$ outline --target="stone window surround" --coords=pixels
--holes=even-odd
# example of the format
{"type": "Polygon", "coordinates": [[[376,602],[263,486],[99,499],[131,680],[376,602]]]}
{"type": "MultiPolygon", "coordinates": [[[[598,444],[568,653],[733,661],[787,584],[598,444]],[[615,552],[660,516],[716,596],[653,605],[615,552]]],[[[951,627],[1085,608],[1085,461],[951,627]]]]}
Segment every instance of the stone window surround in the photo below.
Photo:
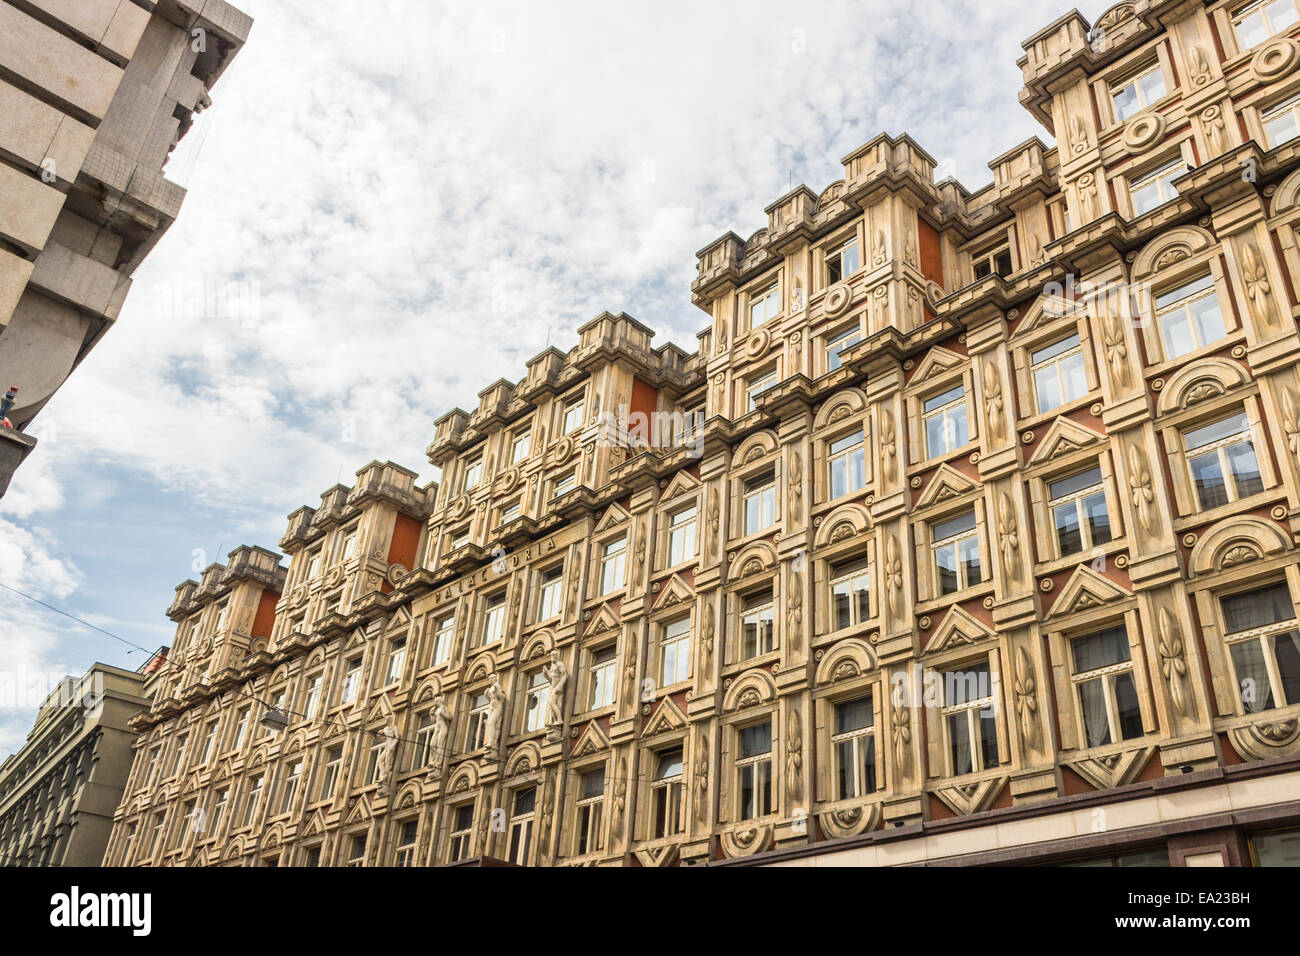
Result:
{"type": "Polygon", "coordinates": [[[1274,468],[1268,438],[1264,431],[1258,382],[1251,384],[1197,404],[1185,410],[1166,414],[1158,424],[1162,450],[1167,458],[1173,491],[1175,523],[1183,519],[1196,525],[1206,524],[1249,507],[1251,502],[1264,503],[1279,491],[1280,480],[1274,468]],[[1185,447],[1185,432],[1231,416],[1239,411],[1245,414],[1263,485],[1263,491],[1246,498],[1231,500],[1222,506],[1206,511],[1201,508],[1197,498],[1185,447]]]}
{"type": "Polygon", "coordinates": [[[1013,336],[1011,340],[1011,362],[1015,385],[1016,416],[1015,427],[1017,431],[1032,430],[1039,426],[1099,400],[1101,386],[1089,321],[1083,316],[1064,315],[1024,334],[1013,336]],[[1085,395],[1041,414],[1037,408],[1037,393],[1032,374],[1032,354],[1072,335],[1078,334],[1088,390],[1085,395]]]}
{"type": "Polygon", "coordinates": [[[1031,510],[1034,517],[1034,539],[1038,560],[1034,567],[1034,574],[1041,576],[1091,562],[1099,551],[1107,556],[1128,548],[1124,511],[1118,495],[1111,448],[1099,443],[1082,448],[1028,471],[1026,476],[1031,510]],[[1049,484],[1086,470],[1094,466],[1100,470],[1111,532],[1111,541],[1087,551],[1061,556],[1051,511],[1049,484]]]}
{"type": "Polygon", "coordinates": [[[980,418],[972,404],[976,394],[970,356],[966,356],[961,364],[918,383],[918,376],[913,375],[909,384],[904,387],[904,402],[907,418],[907,436],[908,474],[916,474],[939,466],[942,462],[969,455],[980,448],[980,418]],[[968,439],[966,443],[932,457],[926,444],[924,401],[955,388],[959,383],[963,387],[968,423],[968,439]]]}
{"type": "Polygon", "coordinates": [[[993,587],[993,564],[989,536],[984,488],[978,488],[913,513],[912,531],[915,550],[917,600],[915,609],[917,613],[928,613],[955,603],[963,602],[990,592],[993,587]],[[946,594],[940,594],[931,530],[935,525],[970,512],[974,511],[981,566],[981,583],[946,594]]]}
{"type": "Polygon", "coordinates": [[[1003,775],[1017,767],[1010,742],[1007,720],[1009,687],[1001,680],[1001,649],[997,643],[991,641],[989,646],[981,649],[960,646],[923,658],[921,687],[912,689],[924,695],[927,687],[932,687],[940,700],[935,706],[928,706],[926,700],[914,701],[914,710],[919,709],[925,724],[925,755],[927,759],[926,778],[928,782],[958,780],[965,783],[1003,775]],[[957,777],[953,772],[946,719],[942,709],[946,706],[946,689],[943,676],[945,672],[981,665],[988,663],[995,718],[999,765],[957,777]]]}

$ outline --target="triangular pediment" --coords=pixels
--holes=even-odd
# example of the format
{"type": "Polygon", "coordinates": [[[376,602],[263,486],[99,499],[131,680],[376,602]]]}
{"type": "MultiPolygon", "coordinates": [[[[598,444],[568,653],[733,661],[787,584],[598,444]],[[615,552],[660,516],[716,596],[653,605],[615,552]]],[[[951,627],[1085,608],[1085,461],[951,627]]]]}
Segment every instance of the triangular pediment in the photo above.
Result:
{"type": "Polygon", "coordinates": [[[688,604],[694,600],[694,591],[679,575],[674,574],[662,588],[653,605],[655,611],[680,604],[688,604]]]}
{"type": "Polygon", "coordinates": [[[946,463],[940,465],[927,487],[916,503],[916,508],[921,508],[960,496],[978,488],[975,481],[946,463]]]}
{"type": "Polygon", "coordinates": [[[630,518],[629,512],[617,503],[612,503],[597,524],[594,532],[598,534],[608,529],[616,527],[625,522],[630,518]]]}
{"type": "MultiPolygon", "coordinates": [[[[1066,316],[1076,316],[1082,313],[1083,303],[1065,296],[1047,293],[1040,296],[1030,307],[1024,319],[1017,327],[1012,339],[1019,339],[1038,330],[1051,326],[1066,316]]],[[[1062,329],[1067,326],[1063,322],[1062,329]]]]}
{"type": "Polygon", "coordinates": [[[678,471],[660,496],[660,501],[666,501],[696,492],[701,486],[701,482],[687,471],[678,471]]]}
{"type": "Polygon", "coordinates": [[[955,813],[962,816],[983,811],[993,803],[1007,782],[1007,777],[997,777],[962,785],[937,789],[934,793],[955,813]]]}
{"type": "Polygon", "coordinates": [[[1031,465],[1055,459],[1063,455],[1101,440],[1104,436],[1065,417],[1059,417],[1053,421],[1030,460],[1031,465]]]}
{"type": "Polygon", "coordinates": [[[611,630],[616,630],[621,627],[621,623],[609,604],[602,604],[587,624],[584,633],[588,634],[611,630]]]}
{"type": "Polygon", "coordinates": [[[647,737],[682,729],[687,725],[686,717],[671,697],[665,697],[647,723],[641,735],[647,737]]]}
{"type": "Polygon", "coordinates": [[[411,616],[405,605],[397,609],[388,619],[385,630],[388,632],[399,630],[410,624],[411,616]]]}
{"type": "Polygon", "coordinates": [[[1050,612],[1053,617],[1102,606],[1131,597],[1130,592],[1094,571],[1086,564],[1081,564],[1062,589],[1050,612]]]}
{"type": "Polygon", "coordinates": [[[961,366],[967,361],[966,357],[940,346],[933,346],[919,363],[910,381],[914,383],[924,381],[930,377],[937,375],[961,366]]]}
{"type": "Polygon", "coordinates": [[[670,865],[676,860],[679,846],[676,842],[655,847],[640,848],[635,851],[638,861],[645,867],[662,867],[670,865]]]}
{"type": "Polygon", "coordinates": [[[1110,754],[1066,764],[1093,786],[1100,790],[1106,790],[1133,782],[1146,766],[1155,751],[1155,747],[1145,747],[1137,749],[1110,754]]]}
{"type": "Polygon", "coordinates": [[[353,631],[345,645],[345,651],[358,646],[364,645],[366,640],[364,628],[358,628],[353,631]]]}
{"type": "Polygon", "coordinates": [[[344,826],[367,822],[372,818],[370,794],[363,794],[355,801],[344,822],[344,826]]]}
{"type": "Polygon", "coordinates": [[[196,770],[190,773],[182,790],[182,794],[189,794],[201,789],[201,773],[196,770]]]}
{"type": "Polygon", "coordinates": [[[374,721],[383,721],[393,714],[391,705],[389,702],[387,695],[381,695],[371,707],[366,716],[367,723],[374,721]]]}
{"type": "Polygon", "coordinates": [[[953,647],[971,645],[983,640],[997,636],[995,631],[958,605],[954,605],[944,619],[925,648],[927,653],[944,650],[953,647]]]}
{"type": "Polygon", "coordinates": [[[308,820],[300,832],[300,837],[306,837],[325,833],[325,815],[323,809],[317,809],[308,820]]]}
{"type": "Polygon", "coordinates": [[[599,723],[593,720],[589,722],[576,743],[571,756],[580,757],[608,750],[610,745],[608,737],[601,728],[599,723]]]}

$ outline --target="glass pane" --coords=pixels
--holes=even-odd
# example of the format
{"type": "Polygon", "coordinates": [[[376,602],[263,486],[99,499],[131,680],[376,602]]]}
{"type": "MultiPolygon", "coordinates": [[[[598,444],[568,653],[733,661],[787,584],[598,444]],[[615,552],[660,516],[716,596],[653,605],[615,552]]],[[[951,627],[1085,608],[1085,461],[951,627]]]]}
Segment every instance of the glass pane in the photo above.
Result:
{"type": "Polygon", "coordinates": [[[1196,449],[1247,431],[1248,426],[1247,419],[1244,413],[1239,413],[1201,427],[1187,431],[1185,435],[1185,442],[1188,449],[1196,449]]]}
{"type": "Polygon", "coordinates": [[[1243,50],[1253,47],[1267,39],[1271,35],[1265,24],[1262,11],[1257,10],[1250,13],[1237,24],[1236,30],[1239,44],[1243,50]]]}
{"type": "Polygon", "coordinates": [[[946,392],[928,399],[924,403],[924,410],[928,412],[942,407],[958,400],[964,395],[964,386],[958,386],[946,392]]]}
{"type": "Polygon", "coordinates": [[[1071,641],[1075,665],[1075,673],[1080,674],[1130,660],[1130,650],[1127,630],[1122,626],[1109,629],[1098,633],[1075,638],[1071,641]]]}
{"type": "Polygon", "coordinates": [[[1059,363],[1063,381],[1064,401],[1069,402],[1084,396],[1088,391],[1082,354],[1074,354],[1061,359],[1059,363]]]}
{"type": "Polygon", "coordinates": [[[1122,121],[1138,111],[1139,106],[1135,84],[1129,84],[1120,90],[1113,92],[1113,102],[1117,118],[1122,121]]]}
{"type": "Polygon", "coordinates": [[[858,796],[854,772],[855,748],[853,740],[839,742],[836,747],[837,765],[837,779],[838,785],[837,798],[842,799],[858,796]]]}
{"type": "Polygon", "coordinates": [[[1140,708],[1133,675],[1126,672],[1114,677],[1114,690],[1119,717],[1119,726],[1121,737],[1126,740],[1142,736],[1143,732],[1140,708]]]}
{"type": "Polygon", "coordinates": [[[1196,343],[1192,336],[1190,320],[1186,310],[1180,307],[1163,314],[1158,318],[1168,358],[1173,358],[1195,350],[1196,343]]]}
{"type": "Polygon", "coordinates": [[[1036,395],[1038,400],[1038,412],[1045,412],[1060,406],[1064,402],[1060,385],[1060,378],[1056,365],[1050,365],[1043,368],[1037,369],[1034,374],[1036,395]]]}
{"type": "Polygon", "coordinates": [[[1228,446],[1225,450],[1234,479],[1237,496],[1239,498],[1262,492],[1264,488],[1258,462],[1252,445],[1248,441],[1228,446]]]}
{"type": "Polygon", "coordinates": [[[974,529],[976,525],[974,512],[972,511],[956,518],[933,525],[933,540],[937,542],[974,529]]]}
{"type": "Polygon", "coordinates": [[[948,450],[945,438],[945,427],[943,415],[936,415],[925,420],[926,441],[927,453],[931,458],[948,450]]]}
{"type": "Polygon", "coordinates": [[[1107,714],[1103,679],[1098,678],[1078,684],[1078,690],[1087,747],[1103,746],[1110,743],[1109,719],[1107,714]]]}
{"type": "Polygon", "coordinates": [[[1142,98],[1146,106],[1151,105],[1164,96],[1166,91],[1161,69],[1157,69],[1137,80],[1142,92],[1142,98]]]}
{"type": "Polygon", "coordinates": [[[831,498],[837,498],[847,493],[848,489],[847,463],[845,459],[831,461],[830,473],[831,483],[831,498]]]}
{"type": "Polygon", "coordinates": [[[1088,470],[1058,481],[1049,483],[1049,497],[1054,500],[1102,483],[1100,468],[1095,467],[1088,470]]]}
{"type": "Polygon", "coordinates": [[[935,549],[936,567],[940,592],[942,594],[952,593],[958,590],[957,561],[957,550],[955,544],[940,547],[935,549]]]}
{"type": "Polygon", "coordinates": [[[740,750],[742,758],[753,756],[770,752],[771,748],[771,724],[767,722],[742,729],[741,734],[741,745],[740,750]]]}
{"type": "Polygon", "coordinates": [[[829,452],[833,455],[846,450],[862,443],[863,439],[863,432],[858,431],[831,443],[829,452]]]}
{"type": "Polygon", "coordinates": [[[1273,867],[1284,866],[1291,867],[1300,866],[1300,829],[1291,831],[1254,836],[1252,840],[1259,866],[1264,867],[1273,867]]]}
{"type": "Polygon", "coordinates": [[[950,714],[947,719],[951,757],[954,775],[960,775],[972,772],[972,754],[966,713],[950,714]]]}
{"type": "Polygon", "coordinates": [[[1275,147],[1291,140],[1300,134],[1300,130],[1297,126],[1296,114],[1290,110],[1266,121],[1265,128],[1269,147],[1275,147]]]}
{"type": "Polygon", "coordinates": [[[1289,631],[1280,634],[1270,635],[1268,639],[1272,641],[1277,668],[1282,684],[1282,693],[1285,699],[1284,705],[1300,703],[1300,632],[1289,631]]]}
{"type": "Polygon", "coordinates": [[[996,721],[994,709],[990,707],[977,712],[980,736],[982,762],[985,769],[997,766],[999,762],[996,721]]]}
{"type": "Polygon", "coordinates": [[[1092,542],[1094,546],[1109,542],[1112,537],[1104,493],[1096,493],[1085,498],[1082,504],[1088,523],[1092,542]]]}
{"type": "Polygon", "coordinates": [[[983,699],[991,695],[991,681],[988,663],[972,664],[962,669],[945,672],[944,677],[945,706],[958,706],[983,699]]]}
{"type": "Polygon", "coordinates": [[[681,775],[683,771],[683,752],[680,748],[662,753],[659,757],[656,779],[665,779],[681,775]]]}
{"type": "Polygon", "coordinates": [[[1231,634],[1293,619],[1295,615],[1294,607],[1288,586],[1283,582],[1268,587],[1238,594],[1220,599],[1227,632],[1231,634]]]}
{"type": "Polygon", "coordinates": [[[1205,345],[1218,341],[1226,335],[1226,331],[1216,295],[1210,295],[1192,302],[1189,306],[1201,344],[1205,345]]]}
{"type": "Polygon", "coordinates": [[[1074,334],[1032,353],[1031,362],[1036,364],[1074,349],[1080,344],[1079,336],[1074,334]]]}
{"type": "Polygon", "coordinates": [[[1201,507],[1207,509],[1225,504],[1229,501],[1218,454],[1211,452],[1188,460],[1201,507]]]}
{"type": "Polygon", "coordinates": [[[1274,32],[1279,32],[1283,29],[1296,23],[1300,16],[1297,11],[1293,0],[1273,0],[1265,8],[1269,22],[1274,32]]]}
{"type": "Polygon", "coordinates": [[[967,443],[969,439],[968,422],[964,405],[960,405],[945,412],[949,434],[950,448],[955,448],[967,443]]]}
{"type": "Polygon", "coordinates": [[[1250,639],[1230,645],[1231,654],[1237,678],[1239,694],[1246,713],[1255,713],[1275,706],[1269,677],[1263,652],[1258,639],[1250,639]]]}
{"type": "Polygon", "coordinates": [[[967,587],[974,586],[982,581],[980,556],[978,540],[974,536],[958,541],[958,546],[965,574],[965,582],[967,587]]]}
{"type": "Polygon", "coordinates": [[[873,721],[872,703],[869,696],[855,700],[836,704],[836,734],[843,733],[866,728],[871,726],[873,721]]]}
{"type": "Polygon", "coordinates": [[[832,587],[832,613],[835,628],[843,628],[852,624],[851,607],[850,582],[841,582],[832,587]]]}
{"type": "Polygon", "coordinates": [[[1083,546],[1078,514],[1078,506],[1072,501],[1053,508],[1053,516],[1061,556],[1072,554],[1082,550],[1083,546]]]}

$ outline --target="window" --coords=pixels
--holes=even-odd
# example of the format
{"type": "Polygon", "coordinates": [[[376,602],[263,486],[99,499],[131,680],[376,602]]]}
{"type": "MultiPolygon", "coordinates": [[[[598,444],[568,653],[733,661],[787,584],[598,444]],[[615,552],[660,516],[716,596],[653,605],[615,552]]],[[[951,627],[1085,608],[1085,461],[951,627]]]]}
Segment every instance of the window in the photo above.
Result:
{"type": "Polygon", "coordinates": [[[865,623],[869,618],[869,574],[866,560],[845,563],[831,567],[831,627],[835,630],[865,623]]]}
{"type": "Polygon", "coordinates": [[[489,701],[486,694],[478,694],[473,698],[467,722],[466,750],[473,751],[482,748],[485,744],[487,716],[489,701]]]}
{"type": "Polygon", "coordinates": [[[1291,867],[1300,866],[1300,829],[1255,835],[1251,839],[1258,867],[1291,867]]]}
{"type": "Polygon", "coordinates": [[[738,757],[736,761],[737,783],[737,793],[739,801],[739,819],[752,819],[764,816],[771,812],[772,765],[772,745],[771,722],[765,722],[739,730],[738,757]]]}
{"type": "Polygon", "coordinates": [[[1140,708],[1134,680],[1128,634],[1122,625],[1095,634],[1074,638],[1071,642],[1074,671],[1072,680],[1076,688],[1083,723],[1084,747],[1094,747],[1142,736],[1143,732],[1140,708]]]}
{"type": "Polygon", "coordinates": [[[178,736],[169,777],[174,777],[185,769],[185,760],[189,744],[189,733],[183,733],[178,736]]]}
{"type": "Polygon", "coordinates": [[[470,851],[470,844],[472,833],[474,808],[472,804],[466,804],[454,808],[452,829],[450,837],[450,861],[455,862],[468,859],[470,851]]]}
{"type": "Polygon", "coordinates": [[[555,480],[552,494],[552,497],[559,497],[573,490],[577,487],[577,470],[575,469],[559,477],[555,480]]]}
{"type": "Polygon", "coordinates": [[[826,251],[827,284],[831,285],[851,276],[859,269],[860,262],[858,241],[856,237],[826,251]]]}
{"type": "Polygon", "coordinates": [[[1013,268],[1009,244],[1004,242],[991,249],[978,253],[972,253],[972,267],[975,280],[980,280],[991,274],[995,273],[1000,276],[1006,277],[1011,275],[1013,268]]]}
{"type": "Polygon", "coordinates": [[[248,827],[253,824],[259,807],[265,782],[265,773],[257,775],[252,779],[246,800],[244,817],[241,826],[248,827]]]}
{"type": "Polygon", "coordinates": [[[832,371],[842,366],[841,356],[842,352],[861,342],[862,338],[860,328],[855,326],[828,339],[826,344],[827,370],[832,371]]]}
{"type": "Polygon", "coordinates": [[[1258,459],[1255,453],[1249,421],[1243,412],[1184,433],[1185,453],[1200,507],[1208,509],[1262,492],[1264,487],[1258,459]]]}
{"type": "Polygon", "coordinates": [[[1060,555],[1063,557],[1094,548],[1111,540],[1111,530],[1100,468],[1094,467],[1088,470],[1060,480],[1048,483],[1049,506],[1060,555]]]}
{"type": "Polygon", "coordinates": [[[395,684],[400,681],[405,664],[407,643],[404,638],[391,640],[385,674],[385,686],[395,684]]]}
{"type": "Polygon", "coordinates": [[[452,535],[447,549],[449,553],[458,549],[468,544],[470,540],[470,532],[468,526],[452,535]]]}
{"type": "Polygon", "coordinates": [[[1294,24],[1299,20],[1294,0],[1263,0],[1263,2],[1251,4],[1245,7],[1233,17],[1232,22],[1239,46],[1243,52],[1256,46],[1294,24]]]}
{"type": "MultiPolygon", "coordinates": [[[[217,609],[216,618],[214,628],[214,633],[222,631],[225,627],[228,614],[228,605],[223,602],[217,609]]],[[[319,552],[317,552],[317,559],[319,559],[319,552]]]]}
{"type": "Polygon", "coordinates": [[[833,500],[866,487],[864,432],[860,429],[829,444],[830,483],[831,487],[830,495],[833,500]]]}
{"type": "Polygon", "coordinates": [[[395,860],[395,866],[407,868],[413,865],[418,833],[418,822],[414,820],[402,822],[395,860]]]}
{"type": "Polygon", "coordinates": [[[300,759],[293,762],[286,767],[282,790],[281,803],[279,812],[283,814],[291,813],[301,777],[304,762],[300,759]]]}
{"type": "Polygon", "coordinates": [[[749,597],[743,601],[742,612],[741,659],[746,659],[771,652],[775,649],[774,626],[774,604],[772,591],[768,590],[749,597]]]}
{"type": "Polygon", "coordinates": [[[385,733],[371,733],[372,742],[370,746],[365,781],[367,785],[377,783],[381,755],[388,739],[385,733]]]}
{"type": "Polygon", "coordinates": [[[527,459],[530,453],[531,443],[531,432],[528,427],[515,433],[511,443],[511,451],[510,460],[512,465],[517,464],[527,459]]]}
{"type": "Polygon", "coordinates": [[[1287,585],[1283,582],[1257,590],[1221,598],[1225,634],[1243,712],[1248,714],[1300,703],[1300,631],[1296,630],[1294,605],[1287,585]]]}
{"type": "Polygon", "coordinates": [[[1158,64],[1154,64],[1132,77],[1111,86],[1111,96],[1117,121],[1121,123],[1167,95],[1162,72],[1158,64]]]}
{"type": "Polygon", "coordinates": [[[961,775],[991,768],[999,764],[994,700],[988,663],[984,662],[960,669],[945,672],[943,685],[945,705],[942,710],[953,775],[961,775]]]}
{"type": "Polygon", "coordinates": [[[415,746],[411,769],[415,770],[430,765],[434,755],[432,750],[435,722],[431,712],[426,712],[420,716],[415,741],[415,746]]]}
{"type": "Polygon", "coordinates": [[[752,412],[757,407],[756,400],[762,393],[776,385],[778,381],[776,369],[770,369],[764,372],[756,373],[747,379],[746,390],[746,400],[745,413],[752,412]]]}
{"type": "Polygon", "coordinates": [[[152,834],[150,840],[151,843],[149,856],[153,856],[161,852],[164,848],[163,844],[165,828],[166,812],[162,811],[157,813],[154,818],[154,825],[152,834]]]}
{"type": "Polygon", "coordinates": [[[355,556],[356,552],[358,536],[356,527],[348,530],[345,534],[342,551],[342,559],[345,561],[355,556]]]}
{"type": "Polygon", "coordinates": [[[497,525],[503,525],[515,520],[521,515],[521,500],[518,499],[505,505],[499,511],[497,525]]]}
{"type": "Polygon", "coordinates": [[[468,492],[479,485],[483,477],[483,470],[484,464],[481,456],[466,466],[464,485],[464,491],[468,492]]]}
{"type": "Polygon", "coordinates": [[[219,724],[219,720],[212,720],[206,725],[203,745],[199,762],[201,765],[206,763],[214,756],[215,745],[219,724]]]}
{"type": "Polygon", "coordinates": [[[616,677],[616,664],[617,650],[613,645],[593,652],[589,672],[590,710],[611,705],[614,700],[614,692],[616,677]]]}
{"type": "Polygon", "coordinates": [[[932,546],[935,562],[939,595],[946,595],[978,584],[982,581],[980,551],[975,515],[973,511],[961,516],[932,525],[932,546]]]}
{"type": "Polygon", "coordinates": [[[582,773],[580,780],[579,794],[576,806],[577,811],[576,832],[576,855],[598,852],[603,848],[603,836],[601,830],[605,777],[603,768],[582,773]]]}
{"type": "Polygon", "coordinates": [[[1172,184],[1172,180],[1187,172],[1186,163],[1180,158],[1173,162],[1136,177],[1128,184],[1135,215],[1142,215],[1176,198],[1177,192],[1172,184]]]}
{"type": "Polygon", "coordinates": [[[321,866],[321,859],[322,849],[320,845],[305,848],[304,860],[302,866],[310,868],[317,868],[321,866]]]}
{"type": "Polygon", "coordinates": [[[229,802],[230,787],[224,787],[216,792],[211,812],[204,828],[205,835],[216,835],[220,824],[222,821],[229,802]]]}
{"type": "Polygon", "coordinates": [[[1085,396],[1088,390],[1080,339],[1077,333],[1031,353],[1031,369],[1039,413],[1044,413],[1085,396]]]}
{"type": "Polygon", "coordinates": [[[345,674],[341,689],[340,704],[347,705],[354,703],[357,699],[360,681],[362,665],[362,658],[357,657],[347,661],[345,674]]]}
{"type": "Polygon", "coordinates": [[[435,626],[435,637],[433,657],[433,665],[438,666],[446,663],[450,657],[455,628],[455,615],[446,615],[437,620],[435,626]]]}
{"type": "Polygon", "coordinates": [[[516,791],[513,800],[508,847],[508,860],[520,866],[527,865],[533,825],[533,817],[536,800],[536,788],[530,788],[516,791]]]}
{"type": "Polygon", "coordinates": [[[549,703],[550,683],[542,669],[529,674],[525,696],[524,717],[524,732],[529,733],[542,730],[545,726],[547,710],[549,703]]]}
{"type": "Polygon", "coordinates": [[[662,686],[667,686],[689,679],[691,670],[691,661],[690,657],[691,643],[690,617],[683,617],[665,624],[660,643],[660,677],[662,686]]]}
{"type": "Polygon", "coordinates": [[[1173,359],[1220,340],[1227,335],[1212,277],[1207,275],[1155,298],[1156,316],[1167,358],[1173,359]]]}
{"type": "Polygon", "coordinates": [[[343,746],[337,746],[329,749],[326,753],[326,761],[321,778],[317,799],[322,801],[332,798],[338,782],[343,758],[343,746]]]}
{"type": "Polygon", "coordinates": [[[651,786],[652,822],[651,835],[654,839],[670,837],[684,832],[684,772],[683,749],[677,748],[655,754],[655,770],[651,786]]]}
{"type": "Polygon", "coordinates": [[[831,738],[836,786],[835,799],[846,799],[864,796],[877,790],[873,699],[868,695],[857,699],[834,704],[835,728],[831,738]]]}
{"type": "Polygon", "coordinates": [[[923,401],[923,413],[928,457],[934,457],[953,451],[969,441],[969,429],[963,384],[923,401]]]}
{"type": "Polygon", "coordinates": [[[308,682],[305,696],[304,713],[305,718],[309,720],[315,718],[319,710],[323,687],[323,675],[317,674],[308,678],[308,682]]]}
{"type": "Polygon", "coordinates": [[[359,867],[364,865],[367,839],[363,833],[352,837],[350,847],[348,860],[346,865],[350,867],[359,867]]]}
{"type": "Polygon", "coordinates": [[[562,610],[563,588],[563,566],[557,566],[541,572],[540,583],[539,621],[545,621],[560,615],[562,610]]]}
{"type": "Polygon", "coordinates": [[[567,435],[579,429],[584,422],[585,400],[581,394],[566,401],[563,409],[562,434],[567,435]]]}
{"type": "Polygon", "coordinates": [[[1163,847],[1155,850],[1143,850],[1120,854],[1066,861],[1055,865],[1065,867],[1139,867],[1143,868],[1166,867],[1171,866],[1168,850],[1163,847]]]}
{"type": "Polygon", "coordinates": [[[750,329],[757,328],[778,314],[779,308],[779,283],[774,282],[769,286],[750,293],[750,329]]]}
{"type": "Polygon", "coordinates": [[[157,745],[149,750],[147,769],[143,781],[141,785],[150,785],[154,783],[156,779],[158,771],[158,764],[162,749],[161,745],[157,745]]]}
{"type": "Polygon", "coordinates": [[[246,706],[240,709],[237,713],[232,749],[237,750],[242,747],[246,736],[251,714],[251,708],[246,706]]]}
{"type": "Polygon", "coordinates": [[[696,553],[696,522],[697,508],[693,505],[687,508],[681,509],[670,516],[668,537],[669,549],[669,567],[675,567],[693,558],[696,553]]]}
{"type": "Polygon", "coordinates": [[[502,590],[488,598],[485,605],[484,622],[482,637],[482,645],[489,645],[500,641],[504,636],[506,601],[506,592],[502,590]]]}
{"type": "Polygon", "coordinates": [[[305,580],[310,581],[314,580],[318,575],[321,567],[322,553],[319,548],[309,553],[307,561],[305,580]]]}
{"type": "Polygon", "coordinates": [[[599,594],[603,596],[623,587],[627,544],[627,538],[623,537],[604,545],[600,561],[600,589],[599,594]]]}
{"type": "MultiPolygon", "coordinates": [[[[1267,144],[1270,148],[1278,146],[1300,135],[1300,95],[1288,99],[1264,111],[1262,115],[1262,121],[1265,129],[1267,144]]],[[[1289,7],[1292,0],[1283,0],[1289,7]]]]}
{"type": "Polygon", "coordinates": [[[697,406],[682,413],[682,427],[674,436],[674,444],[679,445],[690,443],[696,435],[699,428],[703,426],[705,419],[706,411],[703,406],[697,406]]]}
{"type": "Polygon", "coordinates": [[[774,471],[745,481],[743,488],[744,527],[743,533],[747,535],[759,532],[773,526],[776,522],[776,487],[774,471]]]}

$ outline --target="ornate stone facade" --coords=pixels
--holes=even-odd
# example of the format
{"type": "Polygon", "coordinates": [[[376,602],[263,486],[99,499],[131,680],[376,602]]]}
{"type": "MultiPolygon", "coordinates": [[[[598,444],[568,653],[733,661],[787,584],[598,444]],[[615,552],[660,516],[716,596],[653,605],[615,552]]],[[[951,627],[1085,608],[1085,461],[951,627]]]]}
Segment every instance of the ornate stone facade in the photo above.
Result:
{"type": "Polygon", "coordinates": [[[815,193],[801,185],[768,207],[768,225],[745,240],[730,232],[702,250],[692,300],[710,317],[695,353],[651,345],[651,331],[627,315],[602,314],[581,328],[575,348],[538,354],[522,381],[492,383],[475,408],[439,418],[428,456],[442,477],[424,489],[397,466],[373,464],[290,519],[284,587],[269,564],[238,600],[277,602],[266,646],[233,616],[214,620],[220,587],[183,584],[175,606],[179,674],[141,724],[141,754],[211,733],[215,745],[160,782],[138,758],[108,859],[116,863],[438,864],[485,858],[539,865],[722,863],[833,853],[866,863],[1045,861],[1152,850],[1164,863],[1247,863],[1256,832],[1296,825],[1300,753],[1300,412],[1295,277],[1300,274],[1300,124],[1287,118],[1300,88],[1298,27],[1259,30],[1239,5],[1170,1],[1112,7],[1093,27],[1071,12],[1025,43],[1023,103],[1060,142],[1027,141],[992,162],[993,184],[975,193],[934,177],[935,162],[909,137],[881,135],[844,158],[844,178],[815,193]],[[285,731],[256,728],[259,700],[291,712],[285,731]]]}

